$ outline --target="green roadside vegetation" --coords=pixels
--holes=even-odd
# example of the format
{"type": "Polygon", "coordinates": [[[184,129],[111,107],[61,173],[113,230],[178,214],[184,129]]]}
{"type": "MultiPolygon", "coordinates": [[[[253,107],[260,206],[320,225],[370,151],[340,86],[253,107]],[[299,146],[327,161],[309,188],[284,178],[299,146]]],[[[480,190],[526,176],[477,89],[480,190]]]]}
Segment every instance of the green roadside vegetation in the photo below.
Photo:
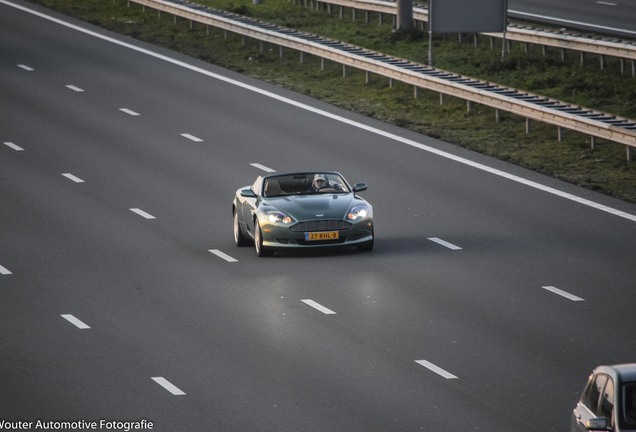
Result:
{"type": "MultiPolygon", "coordinates": [[[[99,26],[303,93],[341,107],[516,164],[636,204],[636,162],[626,162],[625,146],[600,140],[592,151],[589,136],[567,130],[562,141],[558,141],[556,127],[534,122],[530,133],[526,134],[525,119],[506,113],[495,123],[495,110],[478,104],[468,114],[465,101],[449,98],[441,106],[439,94],[420,89],[415,99],[413,87],[400,83],[389,84],[388,79],[373,75],[367,84],[364,72],[351,69],[344,78],[341,65],[326,62],[322,71],[320,59],[305,55],[301,64],[299,53],[286,49],[281,59],[278,47],[243,39],[238,36],[180,19],[122,0],[29,0],[99,26]]],[[[602,70],[597,56],[588,55],[582,66],[578,53],[569,52],[564,63],[560,51],[548,49],[546,56],[541,47],[513,44],[505,59],[501,59],[501,42],[497,40],[492,50],[490,39],[480,36],[476,47],[472,36],[447,35],[434,38],[433,49],[436,67],[636,120],[636,80],[629,70],[622,75],[619,59],[608,59],[606,68],[602,70]]],[[[341,20],[338,7],[330,12],[307,1],[309,7],[286,0],[265,0],[260,4],[253,4],[251,0],[198,0],[202,4],[334,39],[420,63],[427,63],[428,37],[421,31],[393,32],[391,17],[369,14],[368,23],[364,13],[358,12],[355,20],[348,9],[341,20]]]]}

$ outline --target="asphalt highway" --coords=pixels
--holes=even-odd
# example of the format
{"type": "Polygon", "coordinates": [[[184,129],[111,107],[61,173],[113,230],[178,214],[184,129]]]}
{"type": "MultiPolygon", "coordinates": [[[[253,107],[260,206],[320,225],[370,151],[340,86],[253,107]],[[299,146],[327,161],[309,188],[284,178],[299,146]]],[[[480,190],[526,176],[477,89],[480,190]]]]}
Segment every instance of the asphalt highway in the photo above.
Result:
{"type": "Polygon", "coordinates": [[[561,26],[567,29],[581,30],[626,37],[632,39],[636,37],[636,0],[560,0],[556,2],[552,0],[508,0],[509,16],[532,21],[536,21],[561,26]]]}
{"type": "Polygon", "coordinates": [[[27,422],[33,431],[38,420],[69,429],[96,422],[95,430],[123,430],[125,422],[152,422],[154,431],[562,431],[568,428],[570,414],[589,371],[599,363],[635,362],[636,207],[436,140],[359,116],[297,94],[177,54],[110,33],[18,1],[0,0],[0,421],[27,422]],[[373,252],[344,251],[282,254],[259,259],[251,247],[237,248],[232,241],[231,201],[234,191],[268,170],[285,171],[311,168],[340,170],[351,182],[366,181],[370,188],[361,194],[374,205],[377,240],[373,252]]]}

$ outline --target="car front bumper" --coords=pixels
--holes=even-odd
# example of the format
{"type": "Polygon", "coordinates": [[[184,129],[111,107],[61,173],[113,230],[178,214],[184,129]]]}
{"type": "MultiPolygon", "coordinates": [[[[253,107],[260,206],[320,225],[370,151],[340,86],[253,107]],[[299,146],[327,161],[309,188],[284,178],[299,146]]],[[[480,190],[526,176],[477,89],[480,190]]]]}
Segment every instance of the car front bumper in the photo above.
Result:
{"type": "Polygon", "coordinates": [[[299,229],[298,224],[291,226],[283,226],[266,222],[261,225],[263,240],[263,246],[270,249],[316,248],[335,247],[353,247],[373,241],[373,219],[363,219],[354,223],[339,221],[315,221],[321,224],[315,224],[311,223],[299,229]],[[309,233],[333,233],[338,232],[338,239],[318,240],[309,240],[309,233]],[[303,228],[307,228],[306,232],[303,228]]]}

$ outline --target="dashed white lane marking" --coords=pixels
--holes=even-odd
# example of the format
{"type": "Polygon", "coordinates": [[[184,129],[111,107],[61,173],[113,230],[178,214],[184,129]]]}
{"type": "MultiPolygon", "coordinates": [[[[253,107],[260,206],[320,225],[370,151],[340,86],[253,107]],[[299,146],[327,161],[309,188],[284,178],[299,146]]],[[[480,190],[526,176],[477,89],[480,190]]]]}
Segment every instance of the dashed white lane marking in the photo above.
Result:
{"type": "Polygon", "coordinates": [[[34,71],[35,69],[29,66],[23,64],[19,64],[16,66],[26,71],[34,71]]]}
{"type": "Polygon", "coordinates": [[[182,133],[181,136],[192,141],[197,142],[203,142],[203,139],[197,137],[187,133],[182,133]]]}
{"type": "Polygon", "coordinates": [[[458,379],[458,377],[433,364],[426,360],[416,360],[415,362],[435,373],[447,379],[458,379]]]}
{"type": "Polygon", "coordinates": [[[174,395],[177,396],[181,395],[185,395],[186,393],[184,392],[164,378],[162,377],[152,377],[151,379],[168,391],[174,395]]]}
{"type": "Polygon", "coordinates": [[[84,90],[83,89],[73,85],[66,85],[66,89],[67,88],[76,92],[84,92],[84,90]]]}
{"type": "Polygon", "coordinates": [[[72,174],[68,173],[63,173],[62,175],[67,178],[77,183],[84,183],[84,180],[77,177],[72,174]]]}
{"type": "Polygon", "coordinates": [[[62,317],[80,329],[90,329],[90,326],[89,326],[83,322],[72,315],[70,314],[64,314],[60,316],[62,317]]]}
{"type": "MultiPolygon", "coordinates": [[[[280,95],[207,70],[153,51],[133,45],[50,16],[10,2],[6,0],[0,0],[4,4],[66,27],[91,36],[184,68],[239,87],[246,89],[321,116],[335,120],[366,131],[413,147],[474,168],[542,191],[628,220],[636,222],[636,214],[631,214],[539,183],[447,152],[383,130],[305,104],[280,95]]],[[[509,12],[519,13],[528,16],[539,16],[511,10],[509,12]]]]}
{"type": "Polygon", "coordinates": [[[142,115],[134,111],[127,108],[120,108],[119,110],[129,115],[134,116],[139,116],[142,115]]]}
{"type": "Polygon", "coordinates": [[[458,246],[443,240],[439,238],[433,237],[427,239],[443,246],[448,248],[452,250],[462,250],[462,248],[458,246]]]}
{"type": "Polygon", "coordinates": [[[584,299],[575,295],[569,293],[553,286],[543,286],[542,288],[568,299],[572,301],[584,301],[584,299]]]}
{"type": "Polygon", "coordinates": [[[17,145],[11,142],[4,142],[5,145],[11,148],[16,151],[24,151],[24,149],[17,145]]]}
{"type": "Polygon", "coordinates": [[[611,6],[618,6],[618,4],[617,3],[601,1],[597,1],[596,3],[600,5],[611,6]]]}
{"type": "Polygon", "coordinates": [[[147,219],[154,219],[156,218],[152,215],[138,208],[130,208],[130,212],[131,211],[147,219]]]}
{"type": "Polygon", "coordinates": [[[238,262],[238,260],[232,257],[217,249],[213,249],[209,250],[209,252],[229,262],[238,262]]]}
{"type": "Polygon", "coordinates": [[[13,273],[10,271],[6,268],[1,265],[0,266],[0,274],[3,275],[10,275],[13,273]]]}
{"type": "Polygon", "coordinates": [[[325,314],[335,314],[337,313],[329,309],[310,299],[303,299],[302,302],[312,307],[325,314]]]}
{"type": "Polygon", "coordinates": [[[273,169],[258,163],[251,163],[250,165],[254,167],[262,170],[266,172],[275,172],[277,171],[273,169]]]}

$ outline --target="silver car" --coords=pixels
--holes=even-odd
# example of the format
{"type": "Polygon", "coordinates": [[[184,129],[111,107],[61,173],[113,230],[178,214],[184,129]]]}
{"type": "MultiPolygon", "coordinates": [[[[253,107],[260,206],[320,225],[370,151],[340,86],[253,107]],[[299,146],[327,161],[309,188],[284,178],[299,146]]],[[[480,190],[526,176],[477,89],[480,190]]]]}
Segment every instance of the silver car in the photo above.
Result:
{"type": "Polygon", "coordinates": [[[571,422],[571,432],[591,431],[636,432],[636,363],[607,366],[598,366],[590,375],[583,391],[582,395],[573,412],[571,422]]]}

